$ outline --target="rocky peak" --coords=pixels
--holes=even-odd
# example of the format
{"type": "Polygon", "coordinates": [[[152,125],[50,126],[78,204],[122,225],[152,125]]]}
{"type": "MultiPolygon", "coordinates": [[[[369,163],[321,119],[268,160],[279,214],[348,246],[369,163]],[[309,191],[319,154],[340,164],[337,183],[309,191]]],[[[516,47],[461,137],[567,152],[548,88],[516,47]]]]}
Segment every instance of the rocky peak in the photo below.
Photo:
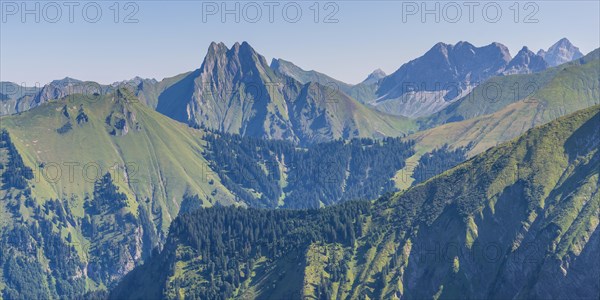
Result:
{"type": "Polygon", "coordinates": [[[223,43],[218,43],[212,42],[209,47],[205,58],[201,68],[202,73],[211,74],[215,76],[220,76],[226,73],[232,75],[238,74],[240,72],[244,73],[247,71],[252,70],[262,72],[269,68],[265,58],[259,54],[246,42],[240,43],[236,42],[230,49],[223,43]]]}
{"type": "Polygon", "coordinates": [[[525,45],[509,63],[503,73],[503,74],[507,75],[512,74],[527,74],[542,71],[548,67],[547,63],[542,56],[536,54],[529,50],[525,45]]]}
{"type": "Polygon", "coordinates": [[[483,48],[485,48],[496,49],[499,53],[503,60],[508,62],[509,61],[512,59],[509,49],[504,45],[500,43],[496,42],[494,42],[489,45],[483,48]]]}
{"type": "Polygon", "coordinates": [[[411,83],[420,84],[427,91],[435,91],[436,85],[449,83],[458,84],[460,89],[466,89],[474,83],[481,82],[490,77],[501,73],[510,60],[510,55],[507,48],[503,44],[495,43],[481,47],[477,47],[467,42],[460,42],[455,45],[446,44],[439,42],[422,56],[403,65],[397,71],[383,79],[381,86],[377,92],[381,100],[400,97],[405,91],[402,84],[411,83]]]}
{"type": "Polygon", "coordinates": [[[580,52],[578,47],[574,46],[567,38],[562,38],[557,42],[550,47],[547,51],[540,49],[537,54],[544,58],[545,61],[551,66],[556,66],[561,64],[566,63],[579,58],[583,56],[583,53],[580,52]]]}
{"type": "Polygon", "coordinates": [[[219,55],[220,53],[224,53],[228,51],[228,49],[226,45],[222,42],[217,43],[212,41],[208,48],[207,55],[208,56],[219,55]]]}
{"type": "Polygon", "coordinates": [[[83,81],[68,77],[65,77],[65,78],[58,80],[53,80],[50,84],[50,85],[57,86],[66,86],[80,83],[83,81]]]}
{"type": "Polygon", "coordinates": [[[386,73],[382,70],[378,68],[368,75],[367,77],[362,83],[368,84],[372,84],[377,82],[385,77],[386,77],[386,73]]]}

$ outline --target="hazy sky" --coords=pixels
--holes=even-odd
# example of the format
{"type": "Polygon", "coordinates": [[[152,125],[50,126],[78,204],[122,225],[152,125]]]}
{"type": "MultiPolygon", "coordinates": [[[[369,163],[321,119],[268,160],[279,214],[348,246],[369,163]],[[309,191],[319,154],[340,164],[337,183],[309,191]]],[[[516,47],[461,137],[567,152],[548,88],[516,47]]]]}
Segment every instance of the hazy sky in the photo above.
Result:
{"type": "Polygon", "coordinates": [[[600,46],[600,1],[549,1],[533,2],[497,1],[493,2],[351,1],[300,1],[293,2],[151,1],[119,2],[118,9],[114,1],[78,2],[2,1],[0,31],[0,80],[22,83],[28,86],[66,77],[110,83],[138,76],[160,79],[199,68],[211,41],[221,41],[230,46],[237,41],[247,41],[269,61],[273,58],[285,58],[305,69],[314,69],[350,83],[361,82],[373,69],[380,68],[389,74],[404,63],[421,55],[438,42],[454,43],[465,40],[481,47],[497,40],[510,48],[512,56],[525,45],[534,51],[547,48],[562,37],[568,37],[584,54],[600,46]],[[223,8],[235,11],[223,16],[223,8]],[[434,10],[423,16],[424,9],[434,10]]]}

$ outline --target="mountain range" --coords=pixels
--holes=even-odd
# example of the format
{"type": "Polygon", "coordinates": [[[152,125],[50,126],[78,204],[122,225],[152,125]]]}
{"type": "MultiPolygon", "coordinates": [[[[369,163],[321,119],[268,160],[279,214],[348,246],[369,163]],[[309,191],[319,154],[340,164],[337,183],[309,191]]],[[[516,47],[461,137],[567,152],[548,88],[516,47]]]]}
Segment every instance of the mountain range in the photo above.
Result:
{"type": "MultiPolygon", "coordinates": [[[[112,295],[120,299],[143,288],[139,295],[174,298],[184,292],[206,299],[225,294],[246,298],[300,298],[296,292],[312,297],[336,294],[344,298],[388,298],[401,295],[418,298],[437,294],[452,297],[457,285],[471,292],[472,298],[481,298],[484,289],[490,297],[543,297],[540,286],[557,285],[556,278],[533,278],[531,269],[523,270],[528,284],[500,272],[506,266],[497,264],[495,282],[465,283],[483,265],[451,261],[455,276],[441,278],[448,265],[410,263],[410,255],[382,258],[380,252],[406,253],[414,240],[431,241],[441,238],[419,225],[428,211],[441,218],[437,224],[455,224],[473,238],[478,228],[483,240],[485,229],[509,223],[506,235],[492,241],[504,247],[513,239],[518,222],[532,226],[532,237],[548,235],[534,222],[560,222],[563,250],[552,249],[544,267],[554,277],[557,264],[565,271],[586,244],[597,250],[591,232],[598,219],[587,211],[597,206],[597,172],[597,152],[592,141],[600,96],[600,49],[555,67],[524,47],[513,59],[500,43],[478,48],[464,42],[456,45],[437,44],[430,52],[387,76],[379,69],[358,85],[347,85],[317,71],[305,71],[279,58],[269,63],[247,43],[235,44],[230,48],[221,43],[212,43],[199,69],[161,80],[136,78],[108,85],[65,78],[42,87],[26,88],[3,81],[0,125],[0,287],[3,299],[103,297],[103,292],[115,288],[112,295]],[[442,70],[429,78],[481,79],[483,83],[464,85],[464,92],[419,119],[391,115],[358,96],[375,95],[382,87],[391,96],[398,90],[393,78],[427,79],[423,72],[430,63],[442,70]],[[502,206],[505,212],[528,206],[526,218],[520,211],[509,211],[516,219],[493,215],[495,203],[512,195],[525,202],[502,206]],[[585,213],[574,208],[583,205],[566,194],[567,188],[593,200],[585,213]],[[243,218],[245,226],[221,223],[233,216],[243,218]],[[570,228],[563,215],[576,216],[578,226],[570,228]],[[265,247],[239,249],[236,240],[265,247]],[[477,57],[483,65],[496,64],[497,68],[488,69],[473,64],[477,57]],[[486,209],[474,211],[470,205],[475,202],[486,209]],[[223,231],[236,237],[221,241],[223,231]],[[490,96],[489,87],[502,91],[490,96]],[[430,275],[419,274],[418,270],[432,270],[430,275]],[[220,257],[210,262],[198,257],[220,257]],[[232,252],[220,253],[224,244],[232,252]],[[118,282],[133,270],[118,288],[118,282]],[[214,248],[202,248],[215,241],[214,248]],[[553,154],[551,148],[565,149],[553,154]],[[581,110],[565,119],[560,117],[581,110]]],[[[547,53],[565,53],[573,49],[562,42],[547,53]]],[[[552,236],[540,244],[544,249],[562,241],[552,236]]],[[[582,289],[582,297],[598,290],[594,285],[582,289]]],[[[575,275],[596,278],[575,266],[575,275]]],[[[450,231],[448,238],[460,237],[460,231],[450,231]]],[[[526,239],[523,229],[516,236],[526,239]]]]}
{"type": "Polygon", "coordinates": [[[477,87],[468,95],[456,101],[433,115],[418,119],[421,130],[415,135],[422,136],[442,134],[443,140],[464,145],[476,141],[484,147],[474,147],[475,153],[483,151],[496,143],[512,139],[532,127],[543,124],[563,115],[600,103],[600,81],[600,50],[596,49],[587,55],[575,61],[532,74],[524,75],[499,76],[491,79],[477,87]],[[489,90],[499,91],[499,93],[488,93],[489,90]]]}
{"type": "Polygon", "coordinates": [[[373,110],[334,88],[323,85],[317,82],[301,83],[292,78],[279,75],[270,68],[264,57],[259,54],[246,42],[240,44],[236,43],[230,50],[222,43],[212,43],[201,67],[166,89],[158,98],[157,111],[174,119],[199,127],[204,127],[221,131],[255,137],[289,140],[302,144],[308,144],[342,138],[397,136],[408,133],[413,124],[410,120],[389,115],[373,110]]]}
{"type": "Polygon", "coordinates": [[[600,106],[594,106],[534,129],[522,136],[491,149],[454,168],[407,191],[371,202],[358,202],[316,211],[273,211],[218,208],[196,211],[178,218],[173,224],[164,250],[130,273],[111,293],[111,299],[173,299],[180,296],[205,298],[226,297],[260,299],[314,299],[483,298],[596,298],[600,290],[600,274],[599,183],[600,158],[598,150],[600,135],[600,106]]]}
{"type": "Polygon", "coordinates": [[[316,71],[305,71],[289,62],[276,59],[272,64],[279,72],[295,78],[301,82],[315,81],[336,86],[345,93],[386,113],[411,117],[422,117],[435,113],[466,94],[473,88],[494,76],[516,74],[527,74],[541,71],[549,67],[575,60],[584,55],[564,37],[549,48],[547,52],[532,53],[526,46],[520,50],[515,57],[511,56],[507,47],[499,43],[495,43],[482,47],[477,47],[467,42],[460,42],[454,45],[442,43],[438,43],[423,55],[401,66],[398,70],[387,76],[378,73],[378,80],[366,80],[356,85],[348,85],[316,71]]]}
{"type": "MultiPolygon", "coordinates": [[[[24,87],[8,82],[0,82],[1,115],[21,112],[49,100],[68,94],[97,92],[106,94],[119,86],[124,86],[135,91],[141,101],[157,109],[161,93],[165,99],[175,96],[184,100],[161,102],[160,109],[174,114],[170,117],[197,125],[205,124],[215,129],[230,128],[230,133],[244,133],[243,125],[231,125],[216,102],[211,109],[216,109],[219,116],[210,120],[201,120],[203,112],[198,110],[192,103],[206,101],[212,96],[208,90],[223,87],[211,86],[211,82],[217,77],[228,82],[229,95],[218,95],[226,100],[237,94],[243,97],[261,97],[267,102],[276,102],[282,100],[288,105],[298,97],[298,85],[304,85],[312,82],[330,89],[321,97],[335,100],[342,93],[388,114],[412,117],[422,117],[439,111],[453,101],[467,94],[472,88],[494,76],[504,74],[524,74],[536,72],[581,58],[583,54],[564,37],[546,51],[540,50],[536,55],[525,47],[512,58],[507,47],[497,42],[483,47],[476,47],[467,42],[460,42],[455,45],[438,43],[422,56],[403,65],[389,76],[379,69],[370,74],[362,83],[354,85],[348,84],[317,71],[306,71],[286,60],[274,58],[269,66],[263,57],[245,43],[233,45],[231,51],[222,43],[212,43],[200,69],[160,80],[136,78],[104,86],[94,82],[84,82],[70,78],[54,81],[42,87],[24,87]],[[224,78],[242,69],[240,63],[244,64],[244,72],[249,68],[256,74],[245,74],[236,80],[253,82],[245,86],[224,78]],[[202,95],[194,89],[193,84],[202,86],[202,95]],[[207,74],[213,71],[211,67],[219,69],[211,78],[207,74]]],[[[275,124],[263,124],[261,131],[248,133],[259,135],[264,134],[264,129],[278,131],[275,124]]],[[[240,102],[237,106],[244,106],[248,115],[249,106],[240,102]]],[[[361,136],[367,136],[371,134],[365,128],[361,136]]],[[[282,134],[266,133],[270,137],[278,137],[282,134]]],[[[258,121],[255,117],[247,118],[247,122],[258,121]]],[[[285,116],[276,116],[272,118],[285,120],[285,116]]],[[[280,108],[286,105],[277,104],[280,108]]]]}

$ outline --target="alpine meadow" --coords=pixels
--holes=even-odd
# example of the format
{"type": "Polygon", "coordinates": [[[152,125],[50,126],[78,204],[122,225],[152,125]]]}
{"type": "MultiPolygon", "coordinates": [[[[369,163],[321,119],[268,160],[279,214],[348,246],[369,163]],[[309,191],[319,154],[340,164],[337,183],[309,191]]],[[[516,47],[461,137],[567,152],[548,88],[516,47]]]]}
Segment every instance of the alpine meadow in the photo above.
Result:
{"type": "Polygon", "coordinates": [[[593,1],[492,2],[406,1],[165,1],[97,2],[1,1],[0,42],[0,300],[25,299],[123,300],[186,299],[335,300],[370,299],[600,299],[600,3],[593,1]]]}

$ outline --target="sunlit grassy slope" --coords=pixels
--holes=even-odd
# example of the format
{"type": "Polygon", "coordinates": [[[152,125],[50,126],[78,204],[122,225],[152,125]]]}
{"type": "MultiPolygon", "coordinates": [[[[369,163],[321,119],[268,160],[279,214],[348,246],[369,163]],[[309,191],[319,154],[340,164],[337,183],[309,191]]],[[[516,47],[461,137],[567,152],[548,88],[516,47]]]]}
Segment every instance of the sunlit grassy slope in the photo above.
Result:
{"type": "MultiPolygon", "coordinates": [[[[515,75],[495,77],[478,87],[469,95],[436,114],[418,121],[425,127],[436,126],[410,135],[416,142],[415,147],[417,154],[411,160],[415,163],[421,155],[445,144],[455,147],[464,147],[471,144],[470,157],[498,144],[516,137],[530,129],[565,115],[600,103],[600,50],[596,50],[581,59],[538,73],[523,75],[515,75]],[[500,94],[494,101],[490,101],[495,87],[499,87],[500,94]],[[489,89],[489,95],[484,91],[489,89]]],[[[410,186],[413,163],[398,172],[395,179],[397,187],[404,188],[410,186]]]]}
{"type": "Polygon", "coordinates": [[[600,105],[558,119],[477,155],[463,164],[412,188],[369,204],[347,205],[322,209],[318,212],[272,212],[228,209],[200,211],[176,220],[169,241],[162,253],[132,272],[112,293],[114,299],[142,299],[152,297],[174,299],[188,295],[223,294],[246,299],[267,299],[273,297],[292,299],[378,299],[535,298],[596,298],[600,292],[599,277],[600,231],[598,213],[600,207],[599,186],[600,154],[598,147],[600,136],[600,105]],[[229,270],[207,271],[215,264],[224,265],[240,276],[233,276],[229,270]],[[245,229],[227,234],[223,229],[241,225],[245,229]],[[278,229],[287,234],[274,236],[278,229]]]}
{"type": "MultiPolygon", "coordinates": [[[[129,196],[130,201],[156,201],[167,214],[163,214],[165,227],[177,215],[182,197],[185,193],[199,195],[205,206],[210,206],[215,203],[233,204],[233,197],[220,183],[218,177],[212,174],[202,154],[203,148],[202,131],[196,130],[165,117],[131,97],[118,93],[104,96],[75,96],[66,101],[54,101],[30,111],[0,119],[2,128],[7,129],[27,165],[34,169],[35,177],[32,195],[38,199],[62,198],[74,195],[81,197],[92,192],[95,179],[104,173],[111,172],[116,185],[129,196]],[[62,134],[56,131],[68,122],[72,123],[72,129],[62,134]],[[81,107],[89,121],[78,123],[77,118],[81,107]],[[63,112],[66,105],[69,117],[63,112]]],[[[137,204],[131,203],[133,209],[137,204]]]]}

